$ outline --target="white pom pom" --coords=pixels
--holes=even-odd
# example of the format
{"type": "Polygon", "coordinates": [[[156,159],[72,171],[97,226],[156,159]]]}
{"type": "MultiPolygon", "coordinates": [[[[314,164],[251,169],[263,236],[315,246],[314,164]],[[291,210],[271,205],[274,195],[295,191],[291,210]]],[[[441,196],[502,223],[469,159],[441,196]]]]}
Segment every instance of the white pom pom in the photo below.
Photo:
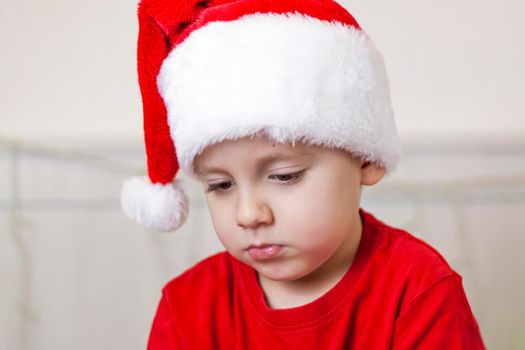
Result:
{"type": "Polygon", "coordinates": [[[124,181],[121,193],[121,205],[126,215],[131,219],[149,228],[162,231],[173,231],[180,227],[184,223],[188,213],[188,199],[181,186],[180,181],[176,181],[165,185],[159,184],[153,184],[147,176],[134,177],[124,181]]]}

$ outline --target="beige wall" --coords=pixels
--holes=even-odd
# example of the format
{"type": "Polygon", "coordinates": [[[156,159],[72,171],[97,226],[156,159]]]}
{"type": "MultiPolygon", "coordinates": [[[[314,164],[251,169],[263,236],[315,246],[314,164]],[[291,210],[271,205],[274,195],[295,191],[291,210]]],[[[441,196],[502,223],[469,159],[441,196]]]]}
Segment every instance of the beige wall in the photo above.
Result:
{"type": "Polygon", "coordinates": [[[349,8],[355,8],[356,17],[361,19],[361,24],[373,37],[384,53],[391,80],[392,94],[400,132],[405,135],[440,135],[486,136],[514,134],[522,136],[525,132],[525,90],[522,86],[525,79],[525,26],[521,15],[525,9],[525,2],[518,0],[487,1],[446,0],[438,1],[392,0],[386,1],[368,0],[364,1],[345,1],[349,8]]]}
{"type": "MultiPolygon", "coordinates": [[[[343,1],[384,53],[391,82],[393,101],[400,133],[407,136],[434,135],[501,136],[509,133],[518,136],[525,134],[525,90],[521,87],[525,79],[525,29],[521,16],[525,9],[525,2],[517,0],[486,1],[446,0],[441,1],[377,0],[343,1]]],[[[129,1],[100,1],[30,0],[22,2],[1,0],[0,5],[0,40],[3,44],[0,59],[0,95],[2,99],[0,106],[0,134],[25,138],[61,135],[95,137],[116,135],[140,139],[140,103],[135,71],[136,5],[129,1]]]]}

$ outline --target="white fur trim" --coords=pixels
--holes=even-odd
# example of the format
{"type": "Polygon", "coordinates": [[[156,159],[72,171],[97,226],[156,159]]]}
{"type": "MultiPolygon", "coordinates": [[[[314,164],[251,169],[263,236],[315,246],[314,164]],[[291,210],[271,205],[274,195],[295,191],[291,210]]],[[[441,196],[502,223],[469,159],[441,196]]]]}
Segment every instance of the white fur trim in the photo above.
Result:
{"type": "Polygon", "coordinates": [[[353,27],[336,22],[328,22],[295,13],[286,15],[268,14],[257,14],[245,16],[235,21],[213,22],[191,33],[187,39],[173,49],[163,63],[157,81],[158,86],[167,108],[171,134],[176,146],[178,159],[182,170],[193,177],[193,158],[208,146],[226,139],[235,139],[261,132],[278,142],[301,140],[309,143],[341,148],[386,167],[388,172],[394,168],[399,159],[399,147],[391,105],[387,79],[381,55],[365,33],[353,27]]]}
{"type": "Polygon", "coordinates": [[[149,228],[162,231],[172,231],[177,229],[184,223],[188,213],[188,200],[181,186],[180,181],[164,185],[160,184],[153,184],[148,177],[134,177],[124,181],[121,193],[121,205],[126,215],[131,219],[149,228]]]}

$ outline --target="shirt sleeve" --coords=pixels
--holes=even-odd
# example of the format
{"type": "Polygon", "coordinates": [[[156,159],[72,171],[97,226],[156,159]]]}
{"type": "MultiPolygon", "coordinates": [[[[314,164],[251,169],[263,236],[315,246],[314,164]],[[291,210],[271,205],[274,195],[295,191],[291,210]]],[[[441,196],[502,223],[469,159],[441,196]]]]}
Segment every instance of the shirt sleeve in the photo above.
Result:
{"type": "Polygon", "coordinates": [[[148,342],[147,350],[178,350],[183,348],[179,337],[177,336],[176,329],[171,313],[169,304],[164,294],[163,295],[158,306],[152,325],[148,342]]]}
{"type": "Polygon", "coordinates": [[[415,298],[410,304],[406,310],[402,312],[396,321],[394,333],[393,349],[399,350],[404,349],[466,349],[471,350],[486,349],[483,343],[478,325],[472,313],[462,286],[461,277],[456,272],[443,278],[415,298]]]}

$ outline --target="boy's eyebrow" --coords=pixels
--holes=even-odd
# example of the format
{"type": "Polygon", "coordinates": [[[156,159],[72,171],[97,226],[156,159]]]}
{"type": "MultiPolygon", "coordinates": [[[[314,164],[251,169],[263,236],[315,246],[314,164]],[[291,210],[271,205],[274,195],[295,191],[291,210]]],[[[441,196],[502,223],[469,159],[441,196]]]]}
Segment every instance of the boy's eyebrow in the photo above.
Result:
{"type": "MultiPolygon", "coordinates": [[[[279,150],[273,151],[269,154],[261,156],[257,161],[257,166],[258,170],[262,169],[271,163],[280,160],[288,159],[294,157],[304,157],[309,156],[315,154],[305,149],[300,150],[289,151],[279,150]]],[[[198,163],[194,168],[194,172],[197,174],[204,175],[210,173],[223,173],[226,171],[220,167],[214,166],[207,167],[205,166],[201,166],[200,167],[198,163]]]]}
{"type": "Polygon", "coordinates": [[[257,162],[258,164],[258,168],[259,170],[264,168],[270,164],[276,161],[289,159],[295,157],[305,157],[312,154],[312,153],[305,150],[304,150],[300,152],[293,152],[277,151],[269,155],[261,157],[257,162]]]}

